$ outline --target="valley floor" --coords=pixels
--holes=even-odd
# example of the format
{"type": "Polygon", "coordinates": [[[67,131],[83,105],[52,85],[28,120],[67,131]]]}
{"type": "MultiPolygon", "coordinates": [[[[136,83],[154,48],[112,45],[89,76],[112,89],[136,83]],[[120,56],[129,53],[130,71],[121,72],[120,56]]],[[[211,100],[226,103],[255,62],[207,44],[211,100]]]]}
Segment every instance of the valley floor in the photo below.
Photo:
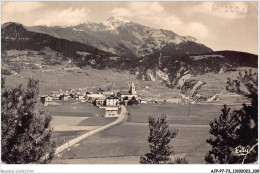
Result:
{"type": "MultiPolygon", "coordinates": [[[[186,158],[190,164],[204,164],[204,157],[211,147],[206,143],[206,139],[209,138],[209,123],[219,116],[220,112],[221,106],[217,105],[191,105],[191,117],[188,117],[188,105],[170,104],[138,104],[140,105],[127,107],[129,114],[127,120],[121,124],[110,128],[104,131],[89,137],[79,142],[73,146],[59,154],[51,163],[82,164],[138,164],[140,156],[150,151],[149,150],[149,145],[147,141],[147,138],[149,134],[148,119],[148,115],[157,117],[163,114],[167,114],[167,120],[170,126],[170,129],[178,129],[178,136],[172,140],[171,144],[173,147],[175,154],[186,158]]],[[[88,119],[85,119],[86,124],[88,119]]]]}
{"type": "MultiPolygon", "coordinates": [[[[220,100],[205,104],[191,104],[190,107],[186,104],[172,104],[168,103],[156,104],[140,104],[136,106],[128,106],[127,109],[129,113],[127,120],[120,124],[112,127],[104,131],[89,137],[79,142],[55,157],[52,163],[117,163],[130,163],[138,164],[140,156],[150,151],[147,139],[149,133],[148,122],[148,116],[160,117],[163,113],[167,115],[167,120],[170,125],[170,129],[178,129],[178,136],[171,141],[175,154],[184,155],[190,164],[205,164],[204,157],[211,147],[205,142],[209,135],[209,123],[220,115],[223,104],[228,103],[231,108],[239,108],[242,101],[238,96],[230,95],[225,93],[221,94],[225,89],[227,77],[235,78],[239,72],[231,72],[225,74],[211,73],[195,77],[199,80],[208,82],[199,90],[200,94],[213,96],[211,95],[220,94],[220,100]]],[[[126,90],[132,81],[136,84],[137,94],[143,98],[148,97],[152,97],[162,99],[180,97],[179,90],[169,88],[159,82],[145,81],[137,80],[135,75],[119,72],[109,69],[99,70],[88,67],[81,69],[75,67],[68,63],[62,65],[50,66],[45,66],[38,69],[22,69],[19,73],[14,73],[10,75],[4,75],[6,78],[6,86],[14,86],[19,82],[26,84],[29,77],[33,77],[40,80],[40,95],[48,95],[52,91],[71,89],[86,88],[92,91],[101,88],[105,89],[109,88],[115,91],[126,90]]],[[[61,105],[55,106],[49,106],[41,108],[45,111],[51,112],[53,116],[54,135],[60,145],[89,131],[113,122],[116,118],[103,118],[104,111],[93,106],[88,103],[62,103],[61,105]]]]}

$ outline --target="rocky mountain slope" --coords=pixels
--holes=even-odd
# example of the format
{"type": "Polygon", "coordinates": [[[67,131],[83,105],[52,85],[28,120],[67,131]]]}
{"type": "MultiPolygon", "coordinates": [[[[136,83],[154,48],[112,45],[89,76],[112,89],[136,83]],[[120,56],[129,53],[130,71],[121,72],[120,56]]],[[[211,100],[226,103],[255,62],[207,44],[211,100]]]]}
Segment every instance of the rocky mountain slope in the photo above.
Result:
{"type": "Polygon", "coordinates": [[[56,51],[61,53],[64,57],[73,57],[77,55],[77,52],[85,52],[89,54],[93,54],[101,56],[111,56],[114,54],[100,50],[92,46],[85,44],[73,41],[71,41],[64,39],[57,38],[49,35],[36,32],[30,31],[26,27],[21,24],[17,23],[6,23],[2,25],[1,39],[2,41],[2,51],[13,49],[22,50],[28,49],[31,50],[38,50],[38,51],[46,47],[48,47],[56,51]]]}
{"type": "MultiPolygon", "coordinates": [[[[120,56],[124,56],[130,58],[140,57],[152,54],[159,51],[163,49],[169,49],[173,50],[178,54],[185,54],[189,53],[194,54],[194,53],[198,54],[212,51],[211,49],[204,45],[200,43],[194,38],[190,36],[180,36],[172,31],[160,29],[156,29],[144,26],[137,23],[132,22],[119,18],[110,17],[107,20],[100,23],[86,23],[75,26],[69,27],[51,27],[41,26],[27,27],[27,29],[36,32],[48,34],[52,36],[82,43],[88,44],[100,49],[106,51],[116,54],[120,56]]],[[[176,53],[172,52],[172,56],[176,53]]]]}
{"type": "Polygon", "coordinates": [[[15,71],[17,74],[22,67],[36,68],[42,65],[49,65],[54,66],[57,64],[62,67],[63,62],[69,62],[81,68],[88,66],[92,68],[104,70],[108,68],[118,72],[135,75],[139,80],[146,81],[151,81],[155,83],[161,83],[171,88],[177,89],[184,97],[190,97],[197,101],[202,101],[213,100],[216,93],[220,93],[225,85],[225,78],[211,82],[211,78],[207,78],[207,74],[219,74],[224,77],[231,72],[236,72],[240,68],[257,68],[258,64],[258,59],[257,55],[247,53],[232,51],[219,51],[215,52],[201,44],[197,43],[193,38],[185,37],[181,37],[170,31],[153,29],[129,22],[110,19],[111,20],[100,24],[92,23],[84,24],[77,26],[80,28],[70,27],[75,33],[68,34],[69,28],[53,27],[51,30],[47,27],[27,27],[17,23],[7,23],[2,26],[1,40],[2,42],[2,71],[9,73],[15,71]],[[123,56],[119,56],[110,52],[104,51],[83,42],[71,41],[74,39],[68,39],[60,38],[61,34],[67,34],[67,37],[86,39],[98,43],[93,34],[89,35],[90,31],[97,32],[111,38],[107,40],[113,44],[122,46],[117,50],[122,52],[123,56]],[[57,31],[56,36],[53,32],[51,35],[42,33],[37,31],[45,28],[48,32],[57,31]],[[23,57],[31,57],[32,61],[23,62],[20,55],[23,51],[23,57]],[[17,50],[12,52],[19,52],[14,56],[7,56],[7,52],[11,50],[17,50]],[[87,37],[80,37],[83,35],[76,35],[80,32],[85,33],[87,37]],[[128,26],[137,27],[135,32],[128,26]],[[139,48],[141,41],[141,37],[143,46],[139,48]],[[219,87],[213,89],[212,84],[219,87]],[[15,59],[10,62],[9,58],[15,59]],[[126,40],[130,45],[125,44],[126,40]],[[147,53],[143,50],[149,50],[151,48],[147,53]],[[7,65],[3,70],[3,65],[7,65]],[[116,39],[121,42],[115,42],[116,39]],[[42,59],[40,62],[36,59],[42,59]],[[38,63],[32,64],[33,61],[38,63]]]}

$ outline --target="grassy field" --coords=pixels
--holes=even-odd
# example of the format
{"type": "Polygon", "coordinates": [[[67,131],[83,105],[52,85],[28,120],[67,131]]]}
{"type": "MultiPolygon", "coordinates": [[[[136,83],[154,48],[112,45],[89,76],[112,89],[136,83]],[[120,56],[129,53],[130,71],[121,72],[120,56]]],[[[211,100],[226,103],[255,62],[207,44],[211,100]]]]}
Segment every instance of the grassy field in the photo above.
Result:
{"type": "Polygon", "coordinates": [[[116,120],[118,118],[114,118],[98,117],[92,117],[90,118],[89,118],[80,122],[78,125],[79,126],[103,126],[112,122],[116,120]]]}
{"type": "Polygon", "coordinates": [[[159,117],[163,114],[166,114],[168,123],[171,124],[196,124],[203,125],[207,124],[208,125],[213,119],[214,118],[218,116],[220,112],[220,110],[222,106],[206,105],[193,104],[189,105],[177,104],[140,104],[140,105],[129,107],[127,108],[131,115],[128,119],[129,122],[138,123],[147,123],[148,119],[148,116],[159,117]],[[190,109],[190,116],[192,117],[188,117],[189,115],[189,107],[190,109]]]}
{"type": "Polygon", "coordinates": [[[61,131],[55,131],[54,133],[53,131],[53,136],[56,142],[56,146],[58,147],[58,146],[62,145],[68,141],[77,137],[83,134],[89,132],[87,131],[65,131],[67,132],[61,131]]]}
{"type": "MultiPolygon", "coordinates": [[[[61,159],[80,159],[104,157],[115,157],[140,156],[150,151],[149,150],[147,139],[149,132],[148,126],[126,125],[123,124],[115,127],[79,142],[79,146],[71,148],[70,151],[64,151],[62,154],[61,159]]],[[[204,154],[209,150],[209,146],[206,144],[205,140],[208,136],[209,128],[179,128],[174,126],[170,126],[171,129],[178,129],[178,133],[177,137],[172,140],[171,144],[174,148],[175,153],[187,153],[187,160],[191,163],[204,163],[204,154]],[[198,150],[203,151],[198,158],[197,154],[196,154],[198,150]]],[[[135,161],[136,164],[140,161],[135,161]]]]}
{"type": "Polygon", "coordinates": [[[221,106],[215,105],[191,105],[191,117],[187,118],[188,110],[188,105],[166,104],[148,104],[146,105],[140,105],[127,108],[131,113],[123,124],[113,127],[105,131],[82,140],[77,147],[73,147],[68,151],[64,151],[61,156],[56,158],[54,161],[60,161],[70,159],[108,158],[121,158],[129,156],[129,160],[132,159],[131,163],[139,163],[139,156],[149,152],[149,145],[147,141],[147,138],[149,134],[149,130],[147,122],[148,115],[155,116],[159,116],[163,114],[167,114],[167,119],[171,129],[178,129],[178,136],[172,140],[171,144],[174,148],[175,154],[184,153],[186,154],[185,158],[192,164],[201,164],[205,163],[204,160],[205,154],[209,151],[210,147],[206,142],[206,140],[209,136],[209,128],[208,123],[220,114],[221,106]]]}
{"type": "Polygon", "coordinates": [[[84,120],[90,118],[88,117],[79,117],[71,116],[73,117],[65,116],[52,116],[52,118],[53,118],[51,122],[52,126],[75,126],[77,125],[84,120]]]}
{"type": "Polygon", "coordinates": [[[51,123],[51,127],[52,125],[54,129],[54,133],[53,135],[57,142],[57,146],[61,145],[91,130],[110,123],[114,121],[117,118],[110,118],[100,117],[105,113],[104,109],[100,109],[88,103],[70,102],[71,103],[64,102],[60,102],[61,105],[56,105],[42,106],[41,105],[39,109],[44,111],[49,112],[53,115],[53,119],[51,123]]]}
{"type": "Polygon", "coordinates": [[[61,105],[57,105],[41,106],[40,109],[44,111],[52,113],[53,116],[69,116],[74,117],[72,116],[79,117],[93,117],[100,116],[105,114],[105,110],[104,109],[100,109],[88,103],[81,103],[77,102],[69,103],[63,102],[65,103],[61,103],[61,105]]]}

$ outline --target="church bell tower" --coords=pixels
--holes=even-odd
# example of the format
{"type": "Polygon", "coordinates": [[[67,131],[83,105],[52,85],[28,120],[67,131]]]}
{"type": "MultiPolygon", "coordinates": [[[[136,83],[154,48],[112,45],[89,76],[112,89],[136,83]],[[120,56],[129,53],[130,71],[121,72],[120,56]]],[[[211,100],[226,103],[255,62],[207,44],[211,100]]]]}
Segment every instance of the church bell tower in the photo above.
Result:
{"type": "Polygon", "coordinates": [[[132,95],[136,95],[136,92],[134,83],[132,81],[132,83],[130,87],[130,92],[132,95]]]}

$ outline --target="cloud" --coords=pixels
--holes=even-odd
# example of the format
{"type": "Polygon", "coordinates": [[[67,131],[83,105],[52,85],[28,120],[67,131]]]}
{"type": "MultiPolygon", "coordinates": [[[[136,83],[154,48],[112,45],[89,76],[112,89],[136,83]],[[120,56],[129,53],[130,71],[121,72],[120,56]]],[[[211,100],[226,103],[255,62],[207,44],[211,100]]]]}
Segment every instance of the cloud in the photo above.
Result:
{"type": "Polygon", "coordinates": [[[156,14],[161,12],[164,11],[164,8],[160,3],[156,2],[132,2],[129,4],[129,8],[134,14],[142,17],[143,16],[152,15],[156,15],[156,14]]]}
{"type": "Polygon", "coordinates": [[[2,6],[2,12],[4,16],[7,13],[20,13],[29,12],[33,10],[35,10],[46,5],[42,4],[44,3],[38,2],[4,2],[4,4],[2,6]]]}
{"type": "Polygon", "coordinates": [[[157,17],[154,19],[153,20],[156,24],[160,24],[166,28],[173,29],[176,27],[182,26],[183,25],[183,21],[179,18],[174,15],[170,15],[172,16],[164,17],[157,17]]]}
{"type": "Polygon", "coordinates": [[[201,2],[201,3],[189,9],[187,9],[187,11],[201,13],[209,15],[226,19],[235,19],[244,18],[247,16],[248,12],[248,5],[244,2],[201,2]]]}
{"type": "MultiPolygon", "coordinates": [[[[160,3],[156,2],[130,2],[126,8],[117,8],[113,9],[110,13],[114,16],[119,17],[134,18],[138,18],[142,20],[142,22],[148,23],[157,28],[171,30],[177,33],[177,34],[185,36],[186,35],[190,35],[202,40],[208,36],[209,32],[208,28],[200,22],[195,22],[197,21],[186,23],[183,21],[172,12],[166,12],[165,9],[160,3]]],[[[204,5],[209,5],[207,4],[201,4],[204,5]]]]}
{"type": "Polygon", "coordinates": [[[171,30],[175,32],[179,35],[185,36],[188,35],[192,36],[198,39],[203,39],[207,37],[209,33],[209,31],[207,27],[201,23],[199,22],[184,23],[181,19],[173,15],[172,15],[168,17],[159,18],[159,16],[157,19],[153,19],[157,25],[163,27],[164,29],[171,30]]]}
{"type": "Polygon", "coordinates": [[[197,38],[202,39],[206,38],[208,36],[209,32],[207,27],[201,23],[197,22],[194,22],[190,23],[184,26],[185,29],[183,30],[187,32],[185,33],[192,33],[189,35],[191,35],[197,38]]]}
{"type": "Polygon", "coordinates": [[[130,17],[134,16],[132,12],[131,11],[124,8],[117,8],[113,9],[110,13],[113,15],[111,16],[120,17],[130,17]]]}
{"type": "Polygon", "coordinates": [[[110,13],[114,16],[119,17],[130,17],[137,16],[141,18],[145,18],[152,15],[156,15],[156,14],[161,12],[164,11],[164,7],[157,2],[130,2],[126,8],[117,8],[113,9],[110,13]]]}
{"type": "Polygon", "coordinates": [[[42,19],[38,20],[34,23],[34,25],[38,25],[57,26],[68,26],[77,25],[77,24],[86,22],[88,19],[88,15],[90,11],[89,9],[85,8],[77,8],[73,10],[70,6],[70,8],[62,10],[63,11],[52,11],[44,15],[42,19]]]}
{"type": "Polygon", "coordinates": [[[156,28],[160,28],[173,31],[179,35],[185,36],[188,35],[192,36],[198,39],[204,39],[208,36],[209,32],[208,28],[203,24],[199,22],[192,22],[186,23],[176,16],[172,14],[169,16],[165,15],[151,16],[147,16],[143,18],[145,20],[150,22],[151,24],[152,22],[158,27],[156,28]]]}

